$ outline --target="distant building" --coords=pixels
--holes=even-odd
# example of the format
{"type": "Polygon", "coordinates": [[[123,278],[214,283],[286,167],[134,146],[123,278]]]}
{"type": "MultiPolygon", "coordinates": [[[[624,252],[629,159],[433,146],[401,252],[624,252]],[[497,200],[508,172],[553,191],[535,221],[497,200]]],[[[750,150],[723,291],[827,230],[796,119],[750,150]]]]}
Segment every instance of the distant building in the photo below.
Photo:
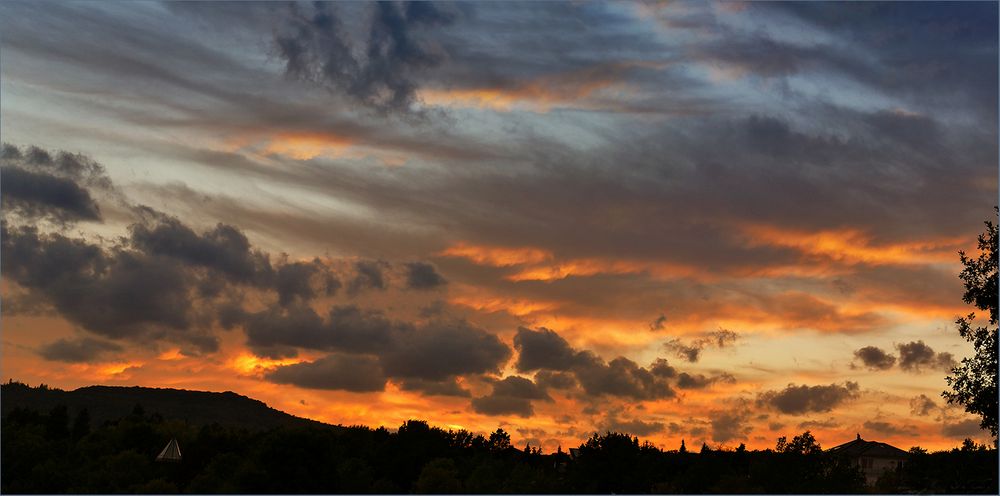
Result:
{"type": "Polygon", "coordinates": [[[909,457],[909,453],[905,451],[885,443],[874,441],[866,441],[858,434],[856,439],[829,449],[829,453],[847,457],[855,461],[861,468],[869,485],[874,484],[880,476],[889,471],[893,471],[902,467],[909,457]]]}

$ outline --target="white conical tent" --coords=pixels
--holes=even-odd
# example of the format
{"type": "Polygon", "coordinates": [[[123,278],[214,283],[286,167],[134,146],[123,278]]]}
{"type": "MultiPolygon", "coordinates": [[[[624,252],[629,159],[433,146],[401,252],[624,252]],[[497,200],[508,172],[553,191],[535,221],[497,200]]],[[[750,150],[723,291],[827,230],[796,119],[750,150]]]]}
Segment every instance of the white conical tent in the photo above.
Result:
{"type": "Polygon", "coordinates": [[[156,458],[156,461],[181,461],[182,456],[176,439],[171,439],[164,449],[160,453],[156,458]]]}

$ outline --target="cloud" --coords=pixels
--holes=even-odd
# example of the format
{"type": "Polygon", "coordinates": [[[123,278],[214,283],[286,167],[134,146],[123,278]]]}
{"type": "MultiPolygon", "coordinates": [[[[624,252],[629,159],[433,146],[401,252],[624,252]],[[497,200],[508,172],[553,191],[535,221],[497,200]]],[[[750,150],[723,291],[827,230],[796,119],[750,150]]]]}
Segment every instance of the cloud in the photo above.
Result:
{"type": "Polygon", "coordinates": [[[975,437],[988,437],[989,431],[982,428],[979,421],[974,419],[969,419],[954,423],[946,423],[942,425],[941,431],[943,435],[956,438],[975,437]]]}
{"type": "Polygon", "coordinates": [[[280,366],[264,375],[267,380],[281,384],[288,384],[311,389],[334,390],[342,390],[354,392],[371,392],[384,390],[386,378],[376,358],[364,355],[350,355],[337,353],[328,355],[312,362],[304,362],[280,366]]]}
{"type": "Polygon", "coordinates": [[[872,370],[886,370],[892,367],[896,361],[896,357],[887,353],[878,347],[868,346],[855,351],[854,355],[857,359],[861,360],[864,366],[872,370]]]}
{"type": "Polygon", "coordinates": [[[591,351],[578,351],[572,348],[566,340],[550,329],[542,328],[536,330],[520,327],[514,338],[514,345],[519,353],[516,368],[523,372],[535,370],[571,372],[586,394],[625,397],[643,400],[670,398],[676,394],[669,381],[677,372],[662,359],[658,359],[647,369],[624,357],[618,357],[607,363],[591,351]]]}
{"type": "Polygon", "coordinates": [[[515,365],[518,371],[525,372],[542,369],[546,370],[565,371],[582,362],[578,354],[566,340],[550,329],[542,328],[535,330],[524,327],[519,327],[513,339],[514,348],[518,351],[518,358],[515,365]]]}
{"type": "MultiPolygon", "coordinates": [[[[302,13],[298,5],[293,5],[277,31],[274,41],[278,54],[286,63],[286,73],[294,77],[319,83],[364,105],[381,112],[409,112],[414,102],[419,73],[437,66],[443,56],[420,36],[422,30],[451,22],[452,16],[444,13],[431,3],[411,3],[381,2],[371,5],[370,23],[365,28],[367,40],[356,44],[347,34],[338,5],[326,4],[314,4],[311,13],[302,13]]],[[[347,21],[354,25],[359,17],[355,12],[347,21]]]]}
{"type": "Polygon", "coordinates": [[[905,371],[917,373],[921,372],[923,368],[928,368],[948,371],[957,365],[952,354],[947,352],[935,353],[933,349],[927,345],[921,340],[897,345],[900,355],[899,366],[905,371]]]}
{"type": "Polygon", "coordinates": [[[310,262],[296,262],[280,265],[275,272],[274,288],[278,295],[278,301],[280,306],[287,306],[295,302],[307,302],[318,295],[316,279],[320,279],[319,283],[322,289],[322,294],[329,296],[335,295],[342,284],[337,276],[329,272],[318,258],[310,262]]]}
{"type": "Polygon", "coordinates": [[[416,378],[431,380],[441,380],[454,375],[497,372],[509,360],[511,353],[510,349],[494,335],[480,328],[463,321],[435,321],[401,334],[389,349],[379,353],[386,371],[391,377],[416,378]]]}
{"type": "Polygon", "coordinates": [[[131,244],[139,250],[154,255],[174,258],[189,265],[215,270],[236,281],[246,283],[262,283],[271,277],[272,268],[267,255],[252,248],[246,236],[235,227],[220,223],[214,228],[199,235],[175,217],[160,216],[159,221],[152,225],[139,223],[131,225],[131,244]]]}
{"type": "Polygon", "coordinates": [[[665,424],[661,422],[648,422],[635,418],[628,420],[622,419],[615,415],[609,413],[604,422],[600,430],[606,431],[619,432],[637,436],[647,436],[661,432],[666,428],[665,424]]]}
{"type": "Polygon", "coordinates": [[[447,284],[447,281],[438,273],[433,265],[421,262],[412,262],[405,265],[407,271],[406,275],[407,283],[407,287],[411,289],[433,289],[447,284]]]}
{"type": "Polygon", "coordinates": [[[913,436],[918,433],[918,428],[913,425],[897,425],[882,421],[867,421],[862,425],[865,429],[882,434],[891,435],[904,435],[913,436]]]}
{"type": "Polygon", "coordinates": [[[720,349],[733,344],[740,336],[734,331],[720,328],[707,334],[703,337],[686,344],[680,339],[672,339],[664,343],[664,348],[668,351],[673,352],[677,357],[693,363],[698,361],[703,350],[708,347],[715,347],[720,349]]]}
{"type": "Polygon", "coordinates": [[[350,281],[347,288],[349,294],[354,295],[365,289],[385,290],[388,287],[384,277],[383,270],[388,268],[388,264],[383,261],[360,260],[355,262],[354,266],[356,273],[355,277],[350,281]]]}
{"type": "Polygon", "coordinates": [[[766,391],[758,396],[757,402],[758,406],[769,406],[785,414],[799,414],[811,412],[824,412],[829,411],[846,402],[857,397],[859,393],[859,387],[857,383],[848,381],[843,385],[835,384],[814,386],[789,384],[785,389],[778,391],[766,391]]]}
{"type": "Polygon", "coordinates": [[[924,394],[921,394],[912,398],[909,403],[911,411],[911,415],[920,416],[926,416],[935,410],[936,410],[940,407],[936,403],[924,394]]]}
{"type": "Polygon", "coordinates": [[[744,407],[739,407],[731,411],[713,412],[710,422],[712,439],[717,442],[727,442],[736,439],[746,439],[752,431],[752,427],[748,424],[750,413],[748,409],[744,407]]]}
{"type": "Polygon", "coordinates": [[[108,353],[121,351],[122,347],[112,342],[85,337],[73,339],[60,339],[39,348],[38,354],[47,360],[74,363],[95,361],[108,353]]]}
{"type": "Polygon", "coordinates": [[[541,370],[535,373],[534,378],[535,382],[541,387],[545,389],[570,389],[576,387],[578,383],[575,377],[572,373],[546,370],[541,370]]]}
{"type": "Polygon", "coordinates": [[[370,353],[378,356],[386,375],[395,379],[444,381],[454,376],[463,374],[497,372],[510,358],[511,350],[494,335],[464,321],[435,320],[419,326],[407,322],[392,320],[379,310],[365,310],[353,305],[331,307],[326,317],[321,317],[309,306],[295,306],[288,308],[274,308],[247,315],[244,321],[249,346],[258,353],[273,356],[293,355],[296,348],[357,353],[370,353]]]}
{"type": "Polygon", "coordinates": [[[674,367],[670,366],[667,360],[658,357],[650,367],[650,372],[657,376],[665,378],[672,378],[677,376],[678,372],[674,367]]]}
{"type": "Polygon", "coordinates": [[[420,379],[405,379],[400,382],[401,389],[405,391],[416,391],[425,396],[471,397],[471,395],[469,391],[461,387],[455,380],[431,381],[420,379]]]}
{"type": "Polygon", "coordinates": [[[525,378],[517,376],[509,376],[495,383],[491,392],[488,396],[474,398],[471,403],[475,412],[491,415],[497,415],[512,414],[530,418],[533,414],[532,400],[553,401],[544,389],[533,382],[525,378]]]}
{"type": "Polygon", "coordinates": [[[809,430],[818,428],[829,429],[839,427],[839,423],[832,418],[825,420],[812,420],[804,421],[798,424],[798,429],[805,429],[809,430]]]}
{"type": "Polygon", "coordinates": [[[727,373],[723,373],[715,376],[709,377],[702,374],[689,374],[685,372],[681,372],[678,376],[676,386],[681,389],[703,389],[717,382],[732,383],[736,382],[735,377],[727,373]]]}
{"type": "Polygon", "coordinates": [[[666,380],[639,366],[634,362],[624,357],[618,357],[606,363],[591,352],[581,352],[582,363],[574,368],[574,372],[582,388],[587,394],[624,397],[640,400],[650,400],[674,397],[676,393],[666,380]]]}
{"type": "Polygon", "coordinates": [[[0,167],[4,179],[0,184],[0,195],[5,212],[30,220],[46,219],[61,224],[80,221],[102,221],[102,214],[97,201],[91,193],[91,187],[107,192],[112,188],[103,166],[84,156],[60,152],[54,157],[46,150],[31,146],[23,152],[16,146],[4,143],[0,167]]]}
{"type": "Polygon", "coordinates": [[[215,351],[218,340],[206,333],[191,300],[194,281],[183,265],[172,259],[138,252],[119,250],[107,252],[99,246],[58,234],[40,234],[34,226],[9,228],[2,228],[3,272],[6,278],[42,298],[67,320],[101,336],[114,339],[133,338],[143,340],[170,337],[192,344],[202,351],[215,351]]]}

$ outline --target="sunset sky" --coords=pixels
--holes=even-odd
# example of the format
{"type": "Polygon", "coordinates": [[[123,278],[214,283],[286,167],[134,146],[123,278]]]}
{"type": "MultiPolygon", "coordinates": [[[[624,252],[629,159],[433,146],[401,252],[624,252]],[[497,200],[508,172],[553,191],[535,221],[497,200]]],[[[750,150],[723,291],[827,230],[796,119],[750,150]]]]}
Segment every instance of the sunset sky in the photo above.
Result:
{"type": "Polygon", "coordinates": [[[907,447],[950,448],[966,437],[986,441],[977,418],[943,402],[947,370],[973,350],[957,333],[954,319],[975,309],[963,303],[958,250],[973,251],[998,198],[998,3],[641,3],[637,2],[245,4],[33,1],[0,3],[0,131],[3,141],[2,378],[69,389],[98,383],[238,392],[290,413],[336,424],[396,427],[408,418],[483,433],[505,428],[517,447],[541,445],[546,452],[577,445],[596,431],[624,430],[663,446],[773,447],[777,438],[810,430],[825,448],[861,437],[907,447]]]}

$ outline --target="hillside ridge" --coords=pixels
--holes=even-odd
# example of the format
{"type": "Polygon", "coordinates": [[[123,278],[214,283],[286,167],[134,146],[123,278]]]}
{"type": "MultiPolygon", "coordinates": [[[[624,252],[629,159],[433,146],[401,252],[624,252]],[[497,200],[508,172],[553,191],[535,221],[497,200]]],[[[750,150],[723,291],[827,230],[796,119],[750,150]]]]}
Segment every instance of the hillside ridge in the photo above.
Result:
{"type": "Polygon", "coordinates": [[[295,416],[268,406],[265,402],[232,391],[218,392],[157,387],[92,385],[70,390],[65,390],[44,386],[32,387],[22,383],[11,381],[0,386],[0,408],[4,417],[15,408],[24,408],[45,413],[59,405],[66,405],[69,414],[74,416],[85,407],[95,425],[110,421],[115,421],[130,414],[138,404],[146,414],[158,414],[165,419],[182,420],[195,425],[216,424],[258,430],[290,426],[324,426],[336,428],[341,427],[313,420],[295,416]]]}

